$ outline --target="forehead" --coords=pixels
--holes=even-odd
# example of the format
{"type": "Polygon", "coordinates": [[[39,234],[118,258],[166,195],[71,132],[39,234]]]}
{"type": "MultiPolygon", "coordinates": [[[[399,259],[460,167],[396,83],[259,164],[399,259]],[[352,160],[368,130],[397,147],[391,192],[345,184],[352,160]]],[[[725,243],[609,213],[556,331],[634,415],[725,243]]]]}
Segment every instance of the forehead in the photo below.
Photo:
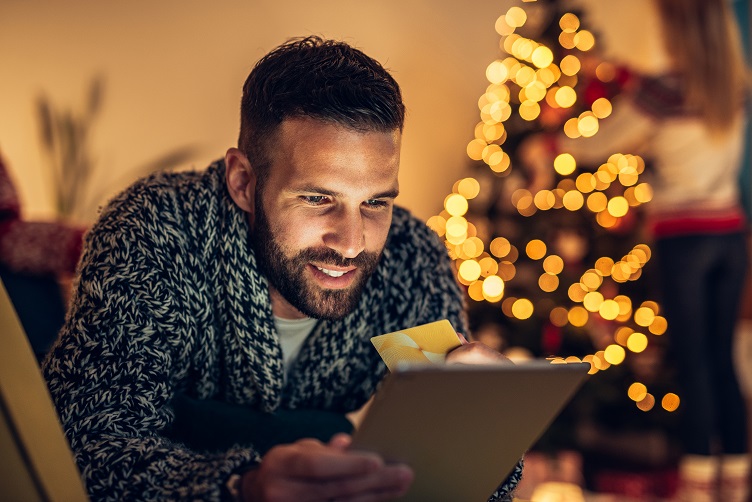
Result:
{"type": "Polygon", "coordinates": [[[371,131],[359,131],[342,125],[309,118],[294,118],[283,121],[269,146],[269,158],[271,163],[268,181],[276,180],[277,184],[292,184],[310,182],[333,184],[345,182],[376,185],[381,189],[392,188],[397,182],[401,140],[401,133],[397,130],[387,132],[371,131]]]}

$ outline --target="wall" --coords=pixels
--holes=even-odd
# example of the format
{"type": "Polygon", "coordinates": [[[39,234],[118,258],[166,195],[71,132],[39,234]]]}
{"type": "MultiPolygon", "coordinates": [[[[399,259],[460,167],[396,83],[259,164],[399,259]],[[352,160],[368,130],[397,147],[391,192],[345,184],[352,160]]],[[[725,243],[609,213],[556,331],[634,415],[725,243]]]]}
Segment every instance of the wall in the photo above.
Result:
{"type": "Polygon", "coordinates": [[[27,217],[46,217],[52,214],[51,184],[40,149],[34,101],[38,93],[46,93],[55,104],[82,108],[89,81],[98,73],[105,77],[104,107],[94,127],[91,150],[102,176],[121,180],[132,169],[173,148],[191,143],[200,149],[189,164],[202,168],[236,142],[240,88],[253,62],[289,36],[316,34],[348,40],[383,62],[401,83],[409,111],[403,150],[400,202],[425,219],[441,209],[443,198],[467,165],[465,149],[478,118],[477,100],[487,84],[484,77],[485,66],[499,55],[495,19],[512,5],[512,0],[476,0],[468,4],[450,0],[374,1],[321,0],[317,2],[259,0],[206,2],[195,0],[130,1],[126,2],[1,0],[0,11],[0,148],[21,191],[27,217]]]}

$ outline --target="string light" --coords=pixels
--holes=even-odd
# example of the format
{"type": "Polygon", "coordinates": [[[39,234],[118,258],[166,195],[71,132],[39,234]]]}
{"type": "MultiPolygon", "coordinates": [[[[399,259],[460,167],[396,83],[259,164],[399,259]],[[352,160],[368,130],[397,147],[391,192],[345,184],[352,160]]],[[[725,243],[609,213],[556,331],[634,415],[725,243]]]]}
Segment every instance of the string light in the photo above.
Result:
{"type": "MultiPolygon", "coordinates": [[[[518,248],[511,236],[496,236],[486,245],[478,230],[466,217],[473,201],[481,192],[481,185],[476,178],[468,177],[457,181],[444,201],[444,210],[426,222],[446,243],[450,256],[455,262],[458,280],[465,286],[470,300],[496,304],[507,317],[523,321],[535,315],[546,316],[553,326],[586,328],[593,318],[620,324],[613,330],[612,341],[604,349],[580,358],[557,356],[548,358],[552,363],[589,362],[591,375],[622,363],[629,355],[645,351],[650,343],[650,336],[662,336],[668,327],[657,303],[648,301],[635,308],[629,296],[617,293],[619,285],[639,279],[652,254],[647,244],[637,244],[623,257],[600,256],[573,284],[562,284],[565,260],[550,251],[544,239],[533,239],[518,248]],[[572,304],[562,305],[548,298],[534,306],[530,299],[505,295],[516,276],[520,250],[524,250],[524,259],[539,263],[537,286],[544,296],[561,291],[572,304]]],[[[537,121],[546,107],[572,116],[563,121],[562,131],[568,138],[593,137],[599,133],[602,120],[608,120],[613,111],[611,100],[605,97],[596,98],[581,114],[572,110],[583,107],[583,97],[578,95],[577,88],[588,52],[596,46],[596,37],[582,26],[579,17],[573,13],[564,13],[558,20],[559,32],[557,42],[565,54],[557,61],[557,50],[521,34],[529,18],[524,7],[514,6],[497,18],[494,28],[501,37],[499,47],[507,54],[487,64],[485,75],[489,84],[478,99],[479,118],[466,149],[469,159],[485,164],[495,176],[507,176],[516,166],[505,148],[508,132],[505,123],[514,118],[527,122],[537,121]]],[[[540,211],[586,211],[601,228],[613,229],[636,208],[653,200],[653,188],[641,178],[645,168],[644,159],[627,153],[614,153],[593,172],[581,170],[575,156],[563,151],[554,160],[551,169],[561,179],[555,187],[534,192],[520,186],[510,194],[508,202],[523,218],[531,217],[540,211]]],[[[642,383],[634,382],[627,393],[641,411],[650,411],[657,400],[642,383]]],[[[601,62],[594,69],[595,77],[603,83],[613,82],[617,73],[613,64],[601,62]]],[[[670,392],[661,399],[661,409],[674,412],[680,404],[679,396],[670,392]]],[[[525,273],[523,281],[536,278],[525,273]]]]}

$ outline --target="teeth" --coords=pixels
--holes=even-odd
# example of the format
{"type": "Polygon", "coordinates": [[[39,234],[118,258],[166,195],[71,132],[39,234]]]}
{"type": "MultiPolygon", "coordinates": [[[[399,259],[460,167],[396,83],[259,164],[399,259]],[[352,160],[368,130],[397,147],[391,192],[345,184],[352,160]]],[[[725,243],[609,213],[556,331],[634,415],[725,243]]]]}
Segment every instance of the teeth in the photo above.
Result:
{"type": "Polygon", "coordinates": [[[335,278],[343,276],[346,272],[340,271],[334,271],[330,270],[320,267],[315,267],[319,270],[325,274],[335,278]]]}

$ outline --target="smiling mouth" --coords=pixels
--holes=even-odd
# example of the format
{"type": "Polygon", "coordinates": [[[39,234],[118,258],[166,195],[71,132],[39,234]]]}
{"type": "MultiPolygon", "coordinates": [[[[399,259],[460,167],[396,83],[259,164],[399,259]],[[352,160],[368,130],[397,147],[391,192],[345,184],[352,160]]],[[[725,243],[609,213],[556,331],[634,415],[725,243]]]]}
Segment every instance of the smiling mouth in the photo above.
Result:
{"type": "Polygon", "coordinates": [[[337,278],[341,277],[347,273],[351,272],[349,271],[338,271],[327,269],[322,267],[316,266],[316,270],[317,269],[321,272],[331,277],[336,278],[337,278]]]}

